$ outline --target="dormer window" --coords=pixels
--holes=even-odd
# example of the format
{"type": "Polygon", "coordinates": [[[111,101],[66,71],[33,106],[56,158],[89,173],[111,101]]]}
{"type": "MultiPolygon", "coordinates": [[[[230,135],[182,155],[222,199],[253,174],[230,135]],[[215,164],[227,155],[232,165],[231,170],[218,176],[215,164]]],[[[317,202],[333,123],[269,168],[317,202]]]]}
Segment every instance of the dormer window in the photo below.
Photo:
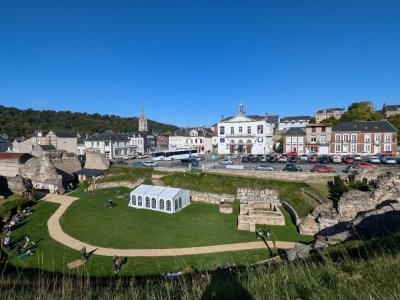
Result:
{"type": "Polygon", "coordinates": [[[198,136],[198,132],[196,130],[192,130],[191,132],[190,130],[190,136],[198,136]]]}

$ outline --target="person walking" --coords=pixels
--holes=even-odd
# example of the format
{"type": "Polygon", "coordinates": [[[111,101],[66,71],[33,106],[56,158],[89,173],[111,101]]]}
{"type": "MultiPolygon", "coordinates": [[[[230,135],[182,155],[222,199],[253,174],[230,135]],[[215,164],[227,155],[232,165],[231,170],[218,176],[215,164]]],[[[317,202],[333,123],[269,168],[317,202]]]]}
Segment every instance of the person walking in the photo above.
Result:
{"type": "Polygon", "coordinates": [[[87,257],[88,257],[85,245],[83,245],[80,251],[82,258],[82,259],[85,263],[87,261],[87,257]]]}

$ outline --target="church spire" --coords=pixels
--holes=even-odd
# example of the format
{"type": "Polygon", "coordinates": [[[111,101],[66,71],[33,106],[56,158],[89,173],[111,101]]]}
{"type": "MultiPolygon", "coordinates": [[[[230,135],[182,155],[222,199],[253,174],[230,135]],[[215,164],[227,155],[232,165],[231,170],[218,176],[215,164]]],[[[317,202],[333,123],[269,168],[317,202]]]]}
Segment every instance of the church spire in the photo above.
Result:
{"type": "Polygon", "coordinates": [[[148,131],[147,122],[147,121],[144,114],[144,108],[142,104],[141,115],[139,119],[139,131],[148,131]]]}

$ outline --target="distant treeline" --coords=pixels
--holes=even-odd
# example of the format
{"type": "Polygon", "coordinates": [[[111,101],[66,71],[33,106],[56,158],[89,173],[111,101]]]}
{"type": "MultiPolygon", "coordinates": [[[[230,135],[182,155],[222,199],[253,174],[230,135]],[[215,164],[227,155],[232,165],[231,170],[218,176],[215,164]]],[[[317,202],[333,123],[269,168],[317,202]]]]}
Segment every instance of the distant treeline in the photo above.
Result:
{"type": "MultiPolygon", "coordinates": [[[[66,130],[74,133],[87,134],[91,134],[109,129],[118,132],[133,132],[138,130],[138,118],[134,117],[130,118],[124,118],[114,115],[101,115],[97,113],[93,114],[66,111],[38,110],[29,109],[23,110],[11,107],[7,107],[0,105],[0,134],[6,134],[12,138],[22,136],[27,136],[31,134],[36,130],[66,130]]],[[[148,120],[148,128],[159,132],[168,133],[172,132],[178,128],[172,125],[160,123],[154,121],[148,120]]]]}

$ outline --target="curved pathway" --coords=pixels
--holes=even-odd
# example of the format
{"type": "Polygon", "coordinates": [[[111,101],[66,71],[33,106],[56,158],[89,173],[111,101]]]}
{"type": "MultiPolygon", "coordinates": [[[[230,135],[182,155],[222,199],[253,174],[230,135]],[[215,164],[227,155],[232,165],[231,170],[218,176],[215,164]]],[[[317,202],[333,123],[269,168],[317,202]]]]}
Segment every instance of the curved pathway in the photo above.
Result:
{"type": "MultiPolygon", "coordinates": [[[[56,195],[52,194],[45,197],[44,200],[60,204],[60,206],[56,211],[49,219],[47,223],[50,236],[55,240],[71,248],[79,251],[82,247],[82,244],[86,246],[88,253],[96,248],[95,255],[111,256],[116,255],[120,256],[135,257],[173,256],[191,255],[243,250],[260,249],[265,249],[266,245],[261,241],[242,243],[229,244],[209,246],[181,248],[159,249],[118,249],[99,247],[84,243],[70,236],[63,231],[60,224],[60,218],[69,206],[79,198],[63,195],[56,195]]],[[[295,243],[291,242],[283,242],[275,241],[276,247],[283,249],[288,249],[294,247],[295,243]]],[[[268,241],[268,245],[272,248],[274,247],[272,241],[268,241]]]]}

